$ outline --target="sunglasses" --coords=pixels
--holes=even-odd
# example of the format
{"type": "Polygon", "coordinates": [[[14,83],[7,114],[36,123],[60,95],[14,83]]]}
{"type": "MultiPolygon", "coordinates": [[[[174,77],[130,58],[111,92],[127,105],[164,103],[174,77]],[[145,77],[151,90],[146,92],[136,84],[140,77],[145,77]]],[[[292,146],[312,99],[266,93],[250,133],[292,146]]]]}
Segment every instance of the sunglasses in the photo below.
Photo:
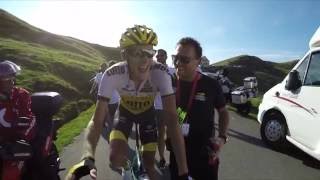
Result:
{"type": "Polygon", "coordinates": [[[192,59],[186,56],[180,55],[172,55],[173,64],[176,66],[179,64],[177,63],[185,64],[189,64],[191,60],[192,59]]]}
{"type": "Polygon", "coordinates": [[[151,58],[156,54],[156,50],[150,49],[128,49],[128,54],[133,57],[142,58],[151,58]]]}

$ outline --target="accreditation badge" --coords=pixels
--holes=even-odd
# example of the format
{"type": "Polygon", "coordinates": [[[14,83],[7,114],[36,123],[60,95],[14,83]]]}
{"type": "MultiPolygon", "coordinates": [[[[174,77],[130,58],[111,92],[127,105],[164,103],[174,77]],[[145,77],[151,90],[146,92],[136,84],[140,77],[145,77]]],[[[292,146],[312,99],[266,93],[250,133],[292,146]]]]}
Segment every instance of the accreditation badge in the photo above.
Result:
{"type": "Polygon", "coordinates": [[[187,112],[182,110],[182,108],[178,107],[177,110],[178,117],[179,123],[181,127],[182,133],[184,136],[188,136],[189,132],[189,128],[190,126],[189,124],[185,122],[187,114],[187,112]]]}
{"type": "Polygon", "coordinates": [[[181,127],[183,136],[187,137],[189,133],[189,129],[190,125],[187,123],[183,123],[181,127]]]}
{"type": "Polygon", "coordinates": [[[178,107],[176,111],[177,111],[177,113],[180,126],[181,125],[183,124],[186,118],[187,112],[183,111],[182,108],[178,107]]]}

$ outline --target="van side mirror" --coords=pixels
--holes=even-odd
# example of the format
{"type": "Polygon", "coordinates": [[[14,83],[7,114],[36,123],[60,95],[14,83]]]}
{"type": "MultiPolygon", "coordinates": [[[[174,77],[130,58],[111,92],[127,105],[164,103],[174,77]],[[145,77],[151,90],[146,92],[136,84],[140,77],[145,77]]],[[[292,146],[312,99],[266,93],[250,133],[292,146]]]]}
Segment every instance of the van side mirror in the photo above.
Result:
{"type": "Polygon", "coordinates": [[[290,91],[294,91],[298,89],[302,86],[302,82],[299,75],[299,72],[295,70],[294,70],[289,73],[288,81],[287,79],[285,86],[285,89],[290,91]]]}

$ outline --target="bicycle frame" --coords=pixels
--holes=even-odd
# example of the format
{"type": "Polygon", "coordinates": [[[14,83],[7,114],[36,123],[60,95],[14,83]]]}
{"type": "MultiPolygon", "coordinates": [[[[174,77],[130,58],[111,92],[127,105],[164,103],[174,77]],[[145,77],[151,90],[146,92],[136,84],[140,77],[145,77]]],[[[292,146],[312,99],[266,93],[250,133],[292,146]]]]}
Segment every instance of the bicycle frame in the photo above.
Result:
{"type": "Polygon", "coordinates": [[[139,136],[139,132],[137,123],[135,123],[136,135],[136,141],[135,152],[131,162],[130,163],[130,167],[131,177],[126,177],[128,176],[123,177],[123,180],[147,180],[149,179],[146,173],[146,171],[143,164],[141,151],[140,150],[139,136]]]}

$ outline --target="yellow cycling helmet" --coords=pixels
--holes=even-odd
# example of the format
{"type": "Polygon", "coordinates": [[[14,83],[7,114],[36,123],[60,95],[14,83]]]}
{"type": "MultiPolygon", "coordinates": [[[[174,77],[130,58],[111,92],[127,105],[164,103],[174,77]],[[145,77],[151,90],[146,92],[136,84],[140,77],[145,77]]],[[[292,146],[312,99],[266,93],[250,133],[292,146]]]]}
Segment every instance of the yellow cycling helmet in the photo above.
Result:
{"type": "Polygon", "coordinates": [[[133,45],[151,45],[156,46],[158,43],[157,36],[155,32],[150,28],[149,28],[144,25],[136,25],[132,28],[128,28],[126,32],[122,34],[120,41],[120,47],[122,48],[126,48],[133,45]]]}

